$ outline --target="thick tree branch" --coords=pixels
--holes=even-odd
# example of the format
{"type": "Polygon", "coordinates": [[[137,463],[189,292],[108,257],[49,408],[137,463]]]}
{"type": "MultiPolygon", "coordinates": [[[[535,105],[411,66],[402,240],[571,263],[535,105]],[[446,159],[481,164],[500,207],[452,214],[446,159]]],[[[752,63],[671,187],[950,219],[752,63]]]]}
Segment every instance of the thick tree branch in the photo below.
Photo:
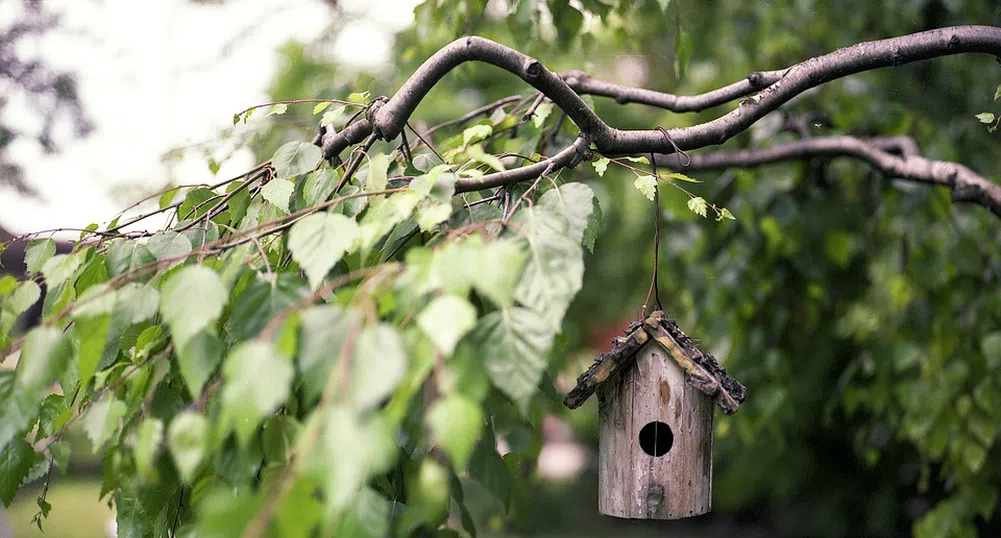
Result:
{"type": "Polygon", "coordinates": [[[863,139],[847,136],[813,138],[761,149],[716,152],[691,155],[691,165],[682,168],[676,155],[656,155],[656,161],[658,165],[686,171],[702,171],[736,167],[749,168],[784,161],[821,157],[851,157],[863,160],[887,176],[900,179],[943,186],[952,189],[952,200],[980,204],[1001,218],[1001,186],[960,164],[928,159],[917,154],[917,146],[912,139],[901,137],[863,139]]]}
{"type": "MultiPolygon", "coordinates": [[[[762,117],[804,91],[829,81],[860,72],[942,56],[972,52],[989,53],[1001,58],[1001,28],[986,26],[962,26],[931,30],[893,38],[862,43],[807,60],[782,71],[781,77],[753,98],[744,99],[737,109],[715,120],[694,126],[668,130],[666,135],[658,130],[621,130],[610,127],[588,107],[574,90],[558,75],[548,70],[538,61],[508,47],[480,37],[467,37],[451,43],[429,58],[387,103],[374,103],[366,121],[357,122],[340,133],[329,133],[322,138],[325,156],[330,159],[351,144],[358,143],[372,132],[389,141],[397,136],[419,103],[442,76],[466,61],[479,61],[491,64],[513,73],[544,94],[569,116],[600,153],[608,155],[659,153],[673,153],[675,145],[684,150],[720,144],[747,128],[762,117]]],[[[739,93],[741,82],[736,89],[720,89],[727,95],[739,93]]]]}

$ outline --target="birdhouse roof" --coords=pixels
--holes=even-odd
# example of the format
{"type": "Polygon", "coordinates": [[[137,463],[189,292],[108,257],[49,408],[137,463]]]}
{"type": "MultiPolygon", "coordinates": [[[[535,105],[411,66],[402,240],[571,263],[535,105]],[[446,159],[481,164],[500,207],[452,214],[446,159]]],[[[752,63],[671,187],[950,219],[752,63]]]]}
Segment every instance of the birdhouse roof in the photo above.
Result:
{"type": "Polygon", "coordinates": [[[566,396],[563,403],[572,410],[579,407],[604,383],[620,370],[633,366],[636,353],[652,340],[662,347],[676,364],[686,372],[686,383],[709,396],[727,415],[735,412],[746,397],[746,388],[726,372],[712,354],[701,351],[693,340],[683,333],[674,321],[661,311],[655,311],[645,319],[633,322],[623,337],[616,338],[612,350],[599,355],[594,362],[577,380],[577,384],[566,396]]]}

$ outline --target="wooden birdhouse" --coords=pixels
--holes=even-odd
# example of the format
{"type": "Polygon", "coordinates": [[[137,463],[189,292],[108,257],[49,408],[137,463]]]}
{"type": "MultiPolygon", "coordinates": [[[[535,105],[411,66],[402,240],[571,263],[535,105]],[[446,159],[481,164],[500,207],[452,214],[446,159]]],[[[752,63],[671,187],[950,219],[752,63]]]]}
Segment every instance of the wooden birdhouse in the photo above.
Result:
{"type": "Polygon", "coordinates": [[[704,514],[711,509],[713,441],[713,404],[731,415],[745,399],[746,389],[723,369],[712,355],[701,351],[662,311],[656,311],[644,320],[633,323],[624,337],[617,338],[612,350],[600,355],[565,398],[564,403],[571,409],[577,408],[594,393],[599,393],[599,510],[602,514],[630,519],[676,519],[704,514]]]}

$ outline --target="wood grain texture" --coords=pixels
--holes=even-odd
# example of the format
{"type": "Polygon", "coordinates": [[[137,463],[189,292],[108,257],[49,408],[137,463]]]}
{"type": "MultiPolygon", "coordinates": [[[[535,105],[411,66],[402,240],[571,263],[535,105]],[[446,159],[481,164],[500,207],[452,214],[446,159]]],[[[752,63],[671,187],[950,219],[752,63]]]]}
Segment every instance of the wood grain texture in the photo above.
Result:
{"type": "Polygon", "coordinates": [[[602,514],[630,519],[675,519],[705,514],[711,509],[713,403],[710,398],[687,383],[682,369],[667,356],[667,351],[656,345],[647,345],[636,355],[636,366],[623,370],[617,378],[601,386],[599,393],[600,433],[599,452],[599,510],[602,514]],[[639,436],[643,426],[656,421],[668,424],[674,436],[672,448],[661,457],[649,455],[640,447],[639,436]]]}

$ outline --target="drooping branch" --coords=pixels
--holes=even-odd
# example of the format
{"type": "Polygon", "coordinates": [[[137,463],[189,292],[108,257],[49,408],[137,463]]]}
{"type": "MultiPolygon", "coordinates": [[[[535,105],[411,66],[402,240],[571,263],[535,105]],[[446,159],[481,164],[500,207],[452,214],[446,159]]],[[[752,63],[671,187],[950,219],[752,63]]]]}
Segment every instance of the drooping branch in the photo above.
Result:
{"type": "Polygon", "coordinates": [[[729,168],[751,168],[773,163],[817,157],[850,157],[862,160],[889,177],[947,187],[952,190],[952,200],[959,202],[967,202],[980,204],[1001,218],[1001,186],[978,174],[967,167],[956,163],[932,160],[918,155],[916,142],[907,137],[896,137],[865,139],[848,136],[812,138],[765,148],[734,151],[722,151],[691,155],[691,164],[682,168],[676,155],[656,155],[658,165],[686,171],[702,171],[729,168]]]}
{"type": "MultiPolygon", "coordinates": [[[[659,130],[621,130],[609,126],[591,110],[563,78],[547,69],[537,60],[498,43],[479,37],[467,37],[453,42],[429,57],[388,102],[373,103],[364,120],[359,120],[339,133],[329,133],[323,137],[324,154],[328,159],[336,156],[348,146],[360,142],[373,132],[383,139],[390,140],[398,136],[409,117],[434,85],[448,72],[466,61],[479,61],[497,66],[518,76],[545,95],[569,117],[600,153],[611,156],[624,154],[671,153],[676,149],[689,150],[722,143],[747,128],[762,117],[804,91],[829,81],[860,72],[942,56],[973,52],[986,53],[1001,57],[1001,28],[986,26],[962,26],[931,30],[893,38],[862,43],[807,60],[782,71],[780,77],[755,97],[743,100],[737,109],[719,118],[699,125],[668,130],[666,135],[659,130]]],[[[747,89],[739,82],[719,90],[723,96],[736,95],[747,89]]]]}

